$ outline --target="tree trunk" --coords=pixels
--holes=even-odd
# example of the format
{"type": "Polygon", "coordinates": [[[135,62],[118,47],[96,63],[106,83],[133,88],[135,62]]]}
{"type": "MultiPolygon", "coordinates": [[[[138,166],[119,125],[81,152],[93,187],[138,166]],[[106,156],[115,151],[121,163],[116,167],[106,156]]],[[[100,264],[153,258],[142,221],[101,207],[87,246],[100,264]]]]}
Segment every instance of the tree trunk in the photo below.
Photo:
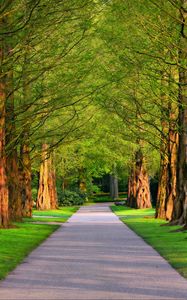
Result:
{"type": "Polygon", "coordinates": [[[166,201],[168,193],[168,158],[167,153],[162,153],[161,151],[160,168],[160,174],[158,186],[158,192],[157,197],[156,210],[155,217],[158,218],[162,219],[166,219],[166,210],[165,205],[166,207],[166,201]]]}
{"type": "Polygon", "coordinates": [[[166,211],[168,192],[169,172],[168,174],[169,166],[169,112],[169,92],[168,94],[169,86],[169,80],[167,72],[165,70],[162,75],[161,82],[161,101],[162,109],[161,122],[162,132],[161,136],[160,157],[160,172],[159,177],[158,190],[156,206],[156,210],[155,217],[158,218],[162,219],[166,219],[166,211]]]}
{"type": "Polygon", "coordinates": [[[22,211],[22,215],[26,217],[31,217],[32,215],[32,210],[33,204],[32,197],[31,178],[31,166],[30,151],[29,146],[27,141],[27,137],[23,139],[23,142],[20,148],[20,183],[21,193],[22,211]]]}
{"type": "MultiPolygon", "coordinates": [[[[27,119],[28,118],[29,118],[31,113],[30,109],[25,112],[25,113],[23,125],[22,136],[20,150],[20,169],[21,191],[22,204],[23,212],[23,216],[30,217],[32,216],[33,201],[32,198],[32,189],[31,184],[32,176],[30,152],[30,125],[27,119]]],[[[30,64],[29,56],[30,56],[28,48],[29,43],[26,38],[25,44],[27,50],[26,51],[24,55],[24,63],[22,71],[23,89],[23,101],[22,105],[30,103],[30,101],[32,93],[30,81],[30,72],[29,68],[30,64]]]]}
{"type": "Polygon", "coordinates": [[[37,209],[40,210],[48,210],[51,208],[51,204],[49,187],[48,182],[49,184],[49,171],[48,156],[47,149],[48,151],[48,146],[47,144],[43,144],[42,147],[42,161],[40,169],[40,173],[39,186],[37,199],[36,204],[37,209]]]}
{"type": "Polygon", "coordinates": [[[148,175],[145,166],[144,158],[141,150],[140,150],[136,152],[135,159],[135,163],[132,169],[131,168],[131,173],[129,178],[128,193],[128,197],[127,204],[132,207],[140,209],[145,208],[152,208],[150,191],[149,180],[148,175]]]}
{"type": "Polygon", "coordinates": [[[56,209],[58,206],[57,194],[56,187],[56,177],[51,156],[51,154],[49,157],[48,150],[48,146],[47,144],[43,144],[42,149],[42,161],[40,169],[40,174],[39,185],[37,201],[36,203],[37,209],[42,210],[56,209]]]}
{"type": "MultiPolygon", "coordinates": [[[[9,214],[10,220],[16,221],[20,221],[22,218],[22,213],[21,196],[19,176],[18,159],[15,130],[15,124],[14,105],[13,82],[13,72],[9,70],[7,77],[7,87],[6,91],[7,95],[6,108],[7,113],[6,114],[6,145],[7,167],[8,186],[9,196],[9,214]]],[[[12,65],[11,68],[12,70],[12,65]]]]}
{"type": "Polygon", "coordinates": [[[175,102],[172,102],[173,83],[175,79],[176,75],[176,69],[172,70],[172,66],[169,66],[168,69],[163,72],[162,81],[161,99],[162,109],[161,123],[162,129],[161,144],[160,151],[161,155],[160,162],[160,176],[159,181],[157,198],[156,211],[155,217],[168,220],[171,220],[172,216],[174,203],[176,196],[176,176],[177,162],[178,140],[178,135],[176,126],[178,117],[178,108],[175,102]]]}
{"type": "Polygon", "coordinates": [[[48,181],[50,197],[50,203],[51,209],[57,209],[58,207],[58,201],[56,185],[56,174],[54,166],[54,164],[53,160],[52,155],[51,155],[48,160],[49,166],[49,181],[48,181]]]}
{"type": "Polygon", "coordinates": [[[131,168],[130,173],[128,180],[128,191],[127,204],[128,206],[133,208],[134,207],[135,209],[136,205],[136,193],[137,187],[136,178],[135,169],[135,165],[131,168]]]}
{"type": "Polygon", "coordinates": [[[180,14],[181,26],[179,45],[179,65],[180,63],[179,72],[179,123],[180,132],[179,135],[179,149],[178,153],[177,176],[177,195],[176,200],[174,203],[174,208],[172,217],[172,221],[181,225],[187,225],[187,71],[186,67],[187,63],[187,32],[186,28],[187,18],[187,0],[181,0],[180,14]]]}
{"type": "Polygon", "coordinates": [[[178,141],[179,137],[177,132],[172,128],[170,126],[169,135],[169,142],[168,147],[169,145],[169,152],[168,150],[169,155],[168,174],[168,191],[166,205],[166,220],[171,220],[172,218],[173,211],[174,207],[174,203],[176,199],[177,193],[177,165],[178,145],[178,141]]]}
{"type": "Polygon", "coordinates": [[[68,190],[69,183],[68,179],[64,177],[62,177],[62,188],[63,194],[67,188],[68,190]]]}
{"type": "Polygon", "coordinates": [[[17,150],[15,149],[11,151],[11,152],[7,157],[7,168],[8,182],[9,202],[9,216],[11,221],[21,221],[22,219],[22,201],[21,197],[20,180],[18,164],[18,161],[17,150]]]}
{"type": "Polygon", "coordinates": [[[113,165],[113,169],[111,174],[110,175],[110,197],[113,199],[117,199],[119,197],[118,190],[118,181],[117,170],[116,165],[113,165]]]}
{"type": "MultiPolygon", "coordinates": [[[[0,85],[0,227],[5,228],[7,228],[9,224],[8,205],[8,186],[6,172],[6,165],[5,144],[5,104],[6,98],[5,87],[5,83],[3,82],[3,78],[1,78],[0,85]]],[[[1,54],[1,50],[0,48],[0,52],[1,54]]]]}
{"type": "MultiPolygon", "coordinates": [[[[5,39],[1,34],[0,41],[0,227],[5,228],[7,228],[9,224],[8,205],[8,187],[6,171],[6,164],[5,143],[5,122],[6,114],[5,110],[6,96],[6,79],[7,81],[6,75],[3,71],[3,62],[4,58],[6,61],[6,44],[5,39]]],[[[6,23],[4,18],[0,18],[0,29],[4,29],[6,23]]],[[[1,5],[0,3],[0,7],[1,9],[1,5]]]]}

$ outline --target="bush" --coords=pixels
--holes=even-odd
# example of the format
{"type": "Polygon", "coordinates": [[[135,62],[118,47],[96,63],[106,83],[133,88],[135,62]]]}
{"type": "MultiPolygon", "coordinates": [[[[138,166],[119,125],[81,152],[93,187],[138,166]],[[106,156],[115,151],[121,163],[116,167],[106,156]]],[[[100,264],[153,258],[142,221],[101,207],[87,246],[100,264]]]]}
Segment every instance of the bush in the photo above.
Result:
{"type": "Polygon", "coordinates": [[[65,190],[64,193],[61,194],[58,200],[59,200],[59,205],[62,206],[67,206],[82,205],[84,204],[86,197],[87,196],[83,193],[79,193],[67,190],[65,190]]]}

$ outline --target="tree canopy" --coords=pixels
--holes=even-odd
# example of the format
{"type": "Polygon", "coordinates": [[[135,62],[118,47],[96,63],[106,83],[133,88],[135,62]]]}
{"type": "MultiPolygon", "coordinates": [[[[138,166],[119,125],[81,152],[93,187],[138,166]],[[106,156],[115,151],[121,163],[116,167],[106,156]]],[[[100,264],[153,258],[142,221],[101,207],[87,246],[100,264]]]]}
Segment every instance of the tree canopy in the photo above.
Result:
{"type": "Polygon", "coordinates": [[[58,206],[55,188],[56,177],[69,178],[90,182],[94,178],[114,173],[114,169],[129,175],[128,192],[128,204],[134,207],[147,207],[151,205],[150,188],[150,177],[158,176],[158,192],[156,208],[156,217],[166,219],[172,222],[186,225],[187,221],[186,195],[187,183],[186,174],[187,154],[186,150],[187,132],[187,99],[186,88],[187,84],[186,21],[187,0],[171,1],[140,0],[136,3],[131,1],[107,0],[72,1],[64,0],[54,0],[52,6],[50,0],[2,0],[0,6],[0,167],[0,226],[6,228],[12,219],[20,219],[24,216],[31,216],[33,203],[32,192],[32,175],[34,171],[40,172],[40,184],[38,194],[38,209],[45,208],[44,202],[48,197],[48,205],[58,206]]]}

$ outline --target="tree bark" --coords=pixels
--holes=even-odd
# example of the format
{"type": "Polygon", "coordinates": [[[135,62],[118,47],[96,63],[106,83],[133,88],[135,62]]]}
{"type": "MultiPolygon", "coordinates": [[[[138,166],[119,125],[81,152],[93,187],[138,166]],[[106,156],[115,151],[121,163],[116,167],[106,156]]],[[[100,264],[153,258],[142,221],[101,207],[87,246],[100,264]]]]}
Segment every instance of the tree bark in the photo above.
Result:
{"type": "Polygon", "coordinates": [[[11,69],[8,73],[7,78],[7,87],[6,92],[7,96],[6,105],[6,145],[7,167],[8,188],[9,194],[9,214],[10,220],[15,221],[22,221],[22,213],[21,196],[19,176],[18,157],[16,141],[15,126],[14,102],[13,83],[13,77],[12,64],[11,69]]]}
{"type": "Polygon", "coordinates": [[[118,190],[118,182],[117,169],[115,164],[114,163],[112,173],[110,175],[110,197],[113,199],[117,199],[119,197],[118,190]]]}
{"type": "MultiPolygon", "coordinates": [[[[5,104],[6,98],[5,87],[5,83],[1,77],[0,86],[0,227],[5,228],[7,228],[9,224],[8,205],[8,185],[6,171],[6,164],[5,143],[5,104]]],[[[0,48],[0,52],[1,54],[1,50],[0,48]]]]}
{"type": "Polygon", "coordinates": [[[163,107],[161,122],[162,128],[162,134],[160,151],[161,155],[160,164],[160,176],[159,181],[157,198],[156,211],[155,217],[162,219],[171,220],[173,211],[174,203],[176,196],[176,188],[177,190],[176,182],[177,164],[178,142],[178,135],[176,126],[178,117],[178,108],[176,104],[172,102],[170,98],[169,91],[171,87],[170,81],[173,81],[166,75],[165,75],[162,82],[163,90],[161,94],[162,105],[163,107]],[[164,88],[166,89],[166,93],[164,92],[164,88]]]}
{"type": "Polygon", "coordinates": [[[7,168],[8,182],[9,202],[9,216],[11,221],[21,221],[22,219],[23,212],[22,211],[22,202],[21,195],[20,180],[18,164],[18,159],[17,150],[15,149],[11,151],[11,152],[7,157],[7,168]]]}
{"type": "MultiPolygon", "coordinates": [[[[5,122],[6,114],[5,110],[6,98],[6,75],[3,70],[3,60],[6,59],[7,54],[5,48],[6,50],[6,44],[5,40],[1,35],[0,40],[0,227],[5,228],[9,226],[8,204],[8,185],[6,171],[6,163],[5,142],[5,122]]],[[[3,29],[5,25],[5,19],[1,17],[0,22],[0,28],[3,29]]],[[[1,8],[2,3],[0,7],[1,8]]]]}
{"type": "Polygon", "coordinates": [[[167,199],[166,204],[167,202],[166,209],[166,220],[171,220],[172,218],[173,211],[174,207],[174,203],[176,199],[177,193],[177,162],[178,148],[178,144],[179,136],[175,129],[174,130],[171,126],[170,128],[169,133],[169,145],[168,143],[169,149],[168,151],[169,155],[168,174],[168,190],[167,199]]]}
{"type": "Polygon", "coordinates": [[[179,126],[180,130],[179,135],[179,149],[178,153],[177,176],[177,195],[176,199],[174,203],[174,208],[172,216],[172,221],[181,225],[187,226],[187,68],[186,70],[187,62],[187,32],[186,28],[187,20],[187,0],[181,0],[180,15],[181,26],[179,44],[179,95],[178,99],[179,109],[179,126]]]}
{"type": "Polygon", "coordinates": [[[151,198],[149,182],[148,174],[146,169],[143,155],[141,150],[140,150],[136,152],[135,157],[135,161],[134,165],[131,170],[131,173],[129,177],[128,192],[128,197],[127,204],[131,207],[140,209],[145,208],[151,208],[152,206],[151,202],[151,198]]]}
{"type": "Polygon", "coordinates": [[[135,209],[136,205],[136,196],[137,186],[135,170],[135,165],[133,165],[130,170],[130,172],[128,180],[128,190],[127,205],[133,208],[134,207],[135,209]]]}
{"type": "Polygon", "coordinates": [[[49,183],[48,181],[49,187],[50,199],[50,203],[51,209],[57,209],[58,207],[58,201],[56,185],[56,174],[54,166],[54,163],[52,155],[51,155],[48,160],[49,166],[49,183]]]}
{"type": "Polygon", "coordinates": [[[166,210],[165,208],[166,200],[168,193],[168,158],[167,153],[161,153],[160,166],[160,173],[159,180],[157,197],[156,210],[155,217],[158,218],[162,219],[166,219],[166,210]]]}
{"type": "Polygon", "coordinates": [[[49,171],[48,156],[47,149],[48,151],[48,146],[47,144],[43,144],[42,147],[42,162],[40,168],[40,173],[39,186],[37,199],[36,204],[37,209],[40,210],[48,210],[51,208],[51,204],[49,186],[48,184],[49,180],[49,171]]]}
{"type": "Polygon", "coordinates": [[[29,145],[27,141],[27,136],[23,139],[23,143],[21,144],[20,151],[20,167],[19,172],[20,170],[20,183],[21,193],[22,211],[22,215],[26,217],[31,217],[32,215],[33,202],[32,197],[31,178],[31,167],[30,150],[29,145]]]}
{"type": "Polygon", "coordinates": [[[39,184],[38,195],[36,205],[38,210],[43,210],[56,209],[58,206],[57,194],[56,187],[56,179],[55,172],[52,161],[51,155],[48,154],[48,146],[47,144],[43,144],[42,149],[42,161],[40,169],[40,175],[39,184]]]}
{"type": "MultiPolygon", "coordinates": [[[[31,184],[32,176],[30,152],[30,125],[27,119],[30,115],[31,111],[27,110],[24,117],[25,117],[23,124],[23,128],[22,133],[20,147],[20,170],[21,190],[22,206],[23,216],[30,217],[32,216],[33,201],[32,198],[32,189],[31,184]]],[[[30,63],[30,53],[28,45],[29,45],[29,39],[28,41],[29,31],[25,41],[25,48],[26,50],[24,56],[24,63],[22,71],[23,89],[23,104],[28,104],[30,101],[32,92],[31,88],[30,77],[30,69],[29,71],[30,63]]],[[[27,4],[25,1],[26,8],[25,13],[25,18],[28,12],[27,9],[27,4]]]]}

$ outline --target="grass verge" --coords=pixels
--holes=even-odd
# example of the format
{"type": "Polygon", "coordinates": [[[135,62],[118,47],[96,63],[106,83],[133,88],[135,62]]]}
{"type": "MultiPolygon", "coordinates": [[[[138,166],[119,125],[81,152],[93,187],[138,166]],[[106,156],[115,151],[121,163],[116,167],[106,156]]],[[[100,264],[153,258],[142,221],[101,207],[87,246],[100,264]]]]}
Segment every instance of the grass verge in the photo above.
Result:
{"type": "Polygon", "coordinates": [[[24,221],[27,222],[31,223],[32,222],[54,222],[63,223],[67,221],[72,215],[74,213],[78,210],[79,207],[78,206],[74,206],[72,207],[60,207],[59,209],[55,210],[41,211],[33,210],[33,217],[31,218],[25,218],[24,221]]]}
{"type": "Polygon", "coordinates": [[[154,219],[154,209],[142,209],[138,210],[120,206],[111,206],[112,211],[118,215],[123,222],[140,236],[167,260],[181,275],[187,278],[187,231],[179,232],[174,232],[181,227],[179,226],[160,226],[167,222],[163,220],[154,219]]]}
{"type": "Polygon", "coordinates": [[[59,228],[59,225],[44,224],[33,224],[32,222],[40,221],[43,222],[66,222],[70,216],[77,211],[79,207],[63,207],[57,210],[41,211],[33,210],[33,218],[25,218],[23,223],[15,223],[16,226],[17,227],[5,230],[0,229],[0,279],[5,278],[8,273],[12,270],[35,248],[57,229],[59,228]]]}
{"type": "Polygon", "coordinates": [[[57,229],[60,227],[57,225],[40,225],[25,223],[16,223],[16,228],[9,229],[5,230],[0,230],[0,246],[1,244],[0,251],[0,279],[5,278],[7,274],[17,266],[28,254],[57,229]]]}

